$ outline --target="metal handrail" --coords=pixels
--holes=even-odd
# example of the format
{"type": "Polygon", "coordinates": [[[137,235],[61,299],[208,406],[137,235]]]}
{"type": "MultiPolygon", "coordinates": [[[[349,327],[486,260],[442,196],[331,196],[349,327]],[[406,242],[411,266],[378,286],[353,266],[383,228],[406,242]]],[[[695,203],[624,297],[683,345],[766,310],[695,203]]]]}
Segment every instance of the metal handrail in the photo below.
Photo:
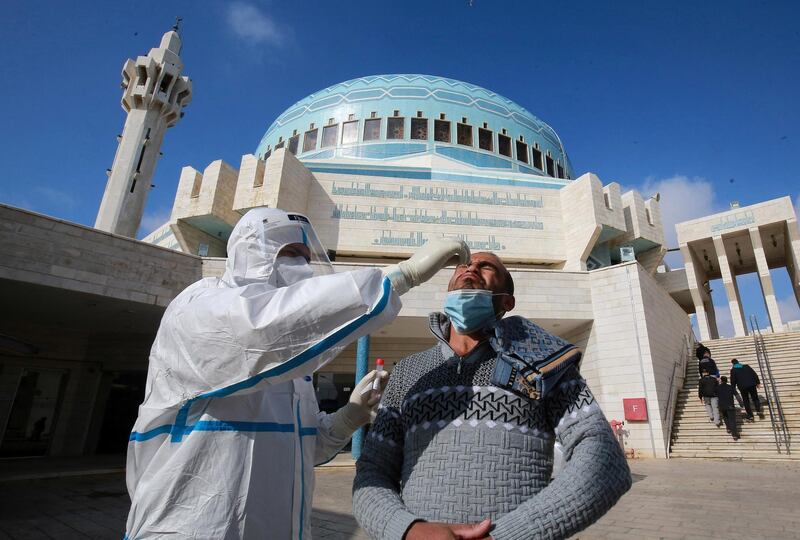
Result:
{"type": "Polygon", "coordinates": [[[777,452],[782,454],[781,445],[785,446],[785,453],[790,455],[790,436],[786,426],[786,421],[771,368],[765,342],[760,330],[756,316],[751,313],[750,322],[761,379],[766,396],[777,452]]]}
{"type": "Polygon", "coordinates": [[[671,438],[673,429],[675,409],[679,395],[678,386],[674,383],[677,377],[676,372],[683,371],[683,381],[685,384],[686,376],[686,370],[689,364],[688,360],[691,356],[692,347],[694,340],[694,335],[690,338],[687,334],[683,336],[684,345],[682,349],[682,353],[678,361],[673,364],[673,369],[670,381],[667,406],[665,409],[663,420],[667,422],[668,428],[665,453],[668,460],[669,459],[671,443],[671,438]]]}
{"type": "Polygon", "coordinates": [[[672,399],[674,387],[675,375],[677,368],[682,362],[683,355],[681,355],[681,359],[673,363],[673,369],[671,374],[669,386],[668,390],[668,394],[669,398],[666,404],[666,406],[662,415],[662,419],[665,420],[669,417],[670,411],[672,407],[672,399]]]}

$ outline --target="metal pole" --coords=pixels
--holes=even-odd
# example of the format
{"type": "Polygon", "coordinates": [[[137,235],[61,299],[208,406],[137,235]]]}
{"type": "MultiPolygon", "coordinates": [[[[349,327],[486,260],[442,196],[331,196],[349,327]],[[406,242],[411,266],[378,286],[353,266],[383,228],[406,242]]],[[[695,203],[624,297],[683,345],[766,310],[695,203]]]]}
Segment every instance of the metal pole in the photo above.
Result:
{"type": "MultiPolygon", "coordinates": [[[[359,381],[367,374],[369,361],[369,344],[370,340],[369,335],[365,335],[357,340],[356,370],[355,377],[354,388],[359,381]]],[[[358,460],[360,456],[365,432],[365,428],[361,427],[353,435],[352,440],[351,455],[354,460],[358,460]]]]}

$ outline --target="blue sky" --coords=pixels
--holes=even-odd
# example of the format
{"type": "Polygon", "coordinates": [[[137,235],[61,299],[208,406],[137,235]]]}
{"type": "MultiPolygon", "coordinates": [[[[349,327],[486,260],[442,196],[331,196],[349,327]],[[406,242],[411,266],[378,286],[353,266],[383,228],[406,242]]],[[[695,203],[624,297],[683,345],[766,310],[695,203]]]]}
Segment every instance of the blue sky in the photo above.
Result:
{"type": "MultiPolygon", "coordinates": [[[[219,157],[238,167],[241,154],[252,152],[271,121],[296,100],[336,82],[363,75],[382,73],[429,73],[469,81],[510,97],[553,126],[564,141],[577,173],[594,172],[606,183],[615,181],[648,194],[660,190],[668,224],[725,209],[734,198],[744,205],[787,194],[800,207],[800,183],[792,166],[800,151],[800,69],[800,2],[515,2],[475,0],[379,2],[158,1],[142,0],[135,2],[12,2],[4,4],[0,36],[4,58],[0,110],[2,118],[0,201],[84,224],[93,224],[125,115],[119,105],[120,70],[126,58],[146,53],[181,14],[185,71],[193,80],[195,94],[184,119],[167,133],[143,224],[146,233],[167,218],[182,165],[202,168],[219,157]]],[[[746,310],[766,320],[757,281],[751,274],[740,280],[746,310]]],[[[786,318],[800,318],[785,271],[772,272],[786,318]]],[[[731,332],[722,284],[712,285],[722,328],[731,332]]],[[[668,240],[674,248],[674,231],[667,227],[668,240]]]]}

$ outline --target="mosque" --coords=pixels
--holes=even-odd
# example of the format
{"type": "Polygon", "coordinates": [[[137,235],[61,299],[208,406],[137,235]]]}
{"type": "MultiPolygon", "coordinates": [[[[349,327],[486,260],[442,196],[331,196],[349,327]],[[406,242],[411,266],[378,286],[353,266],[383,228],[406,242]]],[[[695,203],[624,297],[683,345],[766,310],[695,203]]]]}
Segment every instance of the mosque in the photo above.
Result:
{"type": "MultiPolygon", "coordinates": [[[[0,457],[28,455],[73,455],[123,451],[143,393],[148,351],[164,308],[180,290],[198,278],[223,274],[228,236],[239,218],[249,209],[266,206],[302,213],[310,218],[337,271],[392,264],[407,257],[432,237],[457,235],[474,250],[498,253],[510,269],[516,284],[517,313],[579,346],[585,351],[581,370],[608,418],[626,420],[624,444],[636,457],[668,457],[676,402],[696,340],[718,339],[708,280],[723,279],[738,337],[748,333],[735,275],[758,272],[773,333],[798,329],[780,319],[769,270],[786,266],[796,295],[800,299],[800,231],[788,196],[677,225],[685,268],[671,271],[662,264],[667,250],[658,195],[621,190],[620,185],[573,169],[564,142],[553,128],[517,103],[471,83],[431,75],[397,74],[367,76],[335,84],[299,100],[272,122],[252,153],[243,154],[238,167],[216,159],[200,170],[188,165],[181,171],[170,219],[139,242],[135,239],[165,131],[178,123],[194,92],[180,60],[181,37],[173,30],[148,54],[124,64],[122,105],[128,116],[94,229],[1,204],[0,290],[15,316],[4,315],[0,341],[0,457]],[[690,314],[696,314],[700,336],[693,334],[690,314]]],[[[396,322],[346,350],[314,376],[321,408],[331,410],[346,402],[360,362],[383,358],[388,366],[434,343],[427,326],[428,312],[441,310],[451,269],[403,296],[403,308],[396,322]]]]}

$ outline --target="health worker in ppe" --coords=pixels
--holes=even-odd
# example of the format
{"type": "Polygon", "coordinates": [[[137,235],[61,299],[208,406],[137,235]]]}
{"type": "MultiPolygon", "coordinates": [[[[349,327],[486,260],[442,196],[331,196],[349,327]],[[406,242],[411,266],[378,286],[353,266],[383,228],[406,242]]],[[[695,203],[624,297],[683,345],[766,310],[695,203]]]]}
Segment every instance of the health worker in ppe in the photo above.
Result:
{"type": "Polygon", "coordinates": [[[223,277],[202,279],[181,292],[167,308],[151,350],[145,398],[130,437],[127,462],[127,485],[132,503],[125,538],[262,539],[309,538],[314,466],[332,458],[343,447],[357,428],[369,422],[380,396],[370,390],[375,371],[360,381],[352,393],[349,403],[331,415],[319,412],[310,375],[335,357],[347,344],[393,321],[402,305],[398,296],[433,276],[443,266],[469,260],[469,249],[461,240],[430,240],[410,259],[393,266],[336,273],[306,216],[274,209],[262,208],[249,211],[236,225],[229,239],[226,269],[223,277]]]}

